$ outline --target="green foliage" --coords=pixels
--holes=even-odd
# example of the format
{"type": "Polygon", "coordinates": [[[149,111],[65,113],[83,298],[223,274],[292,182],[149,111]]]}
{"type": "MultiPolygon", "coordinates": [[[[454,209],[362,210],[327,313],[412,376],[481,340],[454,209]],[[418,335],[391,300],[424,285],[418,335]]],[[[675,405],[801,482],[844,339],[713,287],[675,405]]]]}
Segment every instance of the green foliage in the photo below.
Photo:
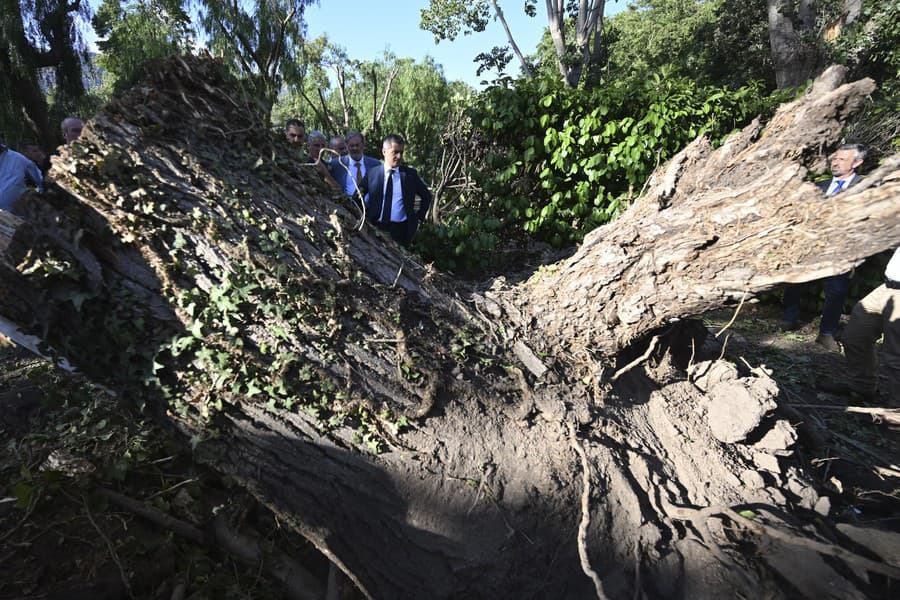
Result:
{"type": "Polygon", "coordinates": [[[423,224],[414,241],[414,250],[434,263],[441,269],[461,273],[476,273],[490,264],[495,250],[501,242],[500,230],[503,222],[498,218],[493,216],[485,217],[478,208],[468,205],[460,211],[452,215],[442,225],[423,224]]]}
{"type": "Polygon", "coordinates": [[[82,37],[83,23],[90,13],[88,2],[68,2],[64,0],[31,0],[20,2],[13,0],[0,0],[0,82],[0,136],[14,143],[25,137],[37,137],[46,148],[54,147],[59,139],[58,124],[66,114],[77,114],[85,93],[85,65],[89,64],[86,46],[82,37]]]}
{"type": "Polygon", "coordinates": [[[187,50],[191,33],[189,17],[183,9],[181,0],[103,0],[92,22],[97,35],[104,38],[96,43],[101,52],[96,61],[103,72],[104,87],[111,93],[119,93],[143,77],[146,65],[150,62],[164,58],[187,50]]]}
{"type": "Polygon", "coordinates": [[[489,4],[484,0],[469,1],[465,0],[430,0],[428,7],[420,9],[420,29],[432,32],[435,36],[435,42],[437,43],[443,40],[454,41],[459,34],[468,35],[474,32],[481,32],[486,28],[490,14],[489,4]]]}
{"type": "MultiPolygon", "coordinates": [[[[552,37],[559,45],[547,42],[541,55],[544,75],[549,74],[551,64],[555,66],[557,73],[568,87],[577,87],[579,82],[593,84],[597,80],[589,75],[593,69],[604,57],[602,51],[602,25],[605,0],[583,0],[579,2],[546,2],[549,30],[553,30],[552,37]],[[588,74],[584,80],[581,74],[588,74]]],[[[464,35],[484,31],[492,14],[494,19],[502,22],[507,32],[509,46],[496,46],[487,52],[480,53],[475,60],[480,63],[478,75],[486,71],[497,70],[499,78],[503,78],[503,71],[511,60],[510,47],[520,59],[524,73],[530,78],[534,75],[533,65],[522,55],[506,22],[501,2],[480,0],[469,2],[458,0],[430,0],[428,7],[421,10],[420,28],[434,33],[436,43],[442,40],[454,40],[460,33],[464,35]]],[[[526,15],[533,18],[537,15],[537,0],[525,0],[523,8],[526,15]]],[[[551,33],[545,33],[545,40],[551,39],[551,33]]]]}
{"type": "Polygon", "coordinates": [[[450,106],[465,102],[470,91],[464,84],[447,82],[441,67],[429,55],[420,61],[407,58],[401,59],[389,53],[373,61],[351,61],[342,49],[331,45],[324,35],[309,42],[304,51],[305,73],[302,85],[295,86],[279,99],[273,110],[273,121],[277,127],[289,117],[298,116],[306,120],[307,130],[319,129],[329,134],[344,134],[351,130],[364,132],[367,139],[366,155],[380,157],[380,140],[387,133],[400,133],[407,141],[406,162],[417,166],[426,177],[433,172],[440,157],[443,116],[453,113],[450,106]],[[340,73],[338,81],[332,82],[328,74],[340,73]]]}
{"type": "Polygon", "coordinates": [[[700,61],[694,72],[709,83],[731,87],[741,86],[750,81],[762,81],[767,90],[772,90],[776,87],[774,66],[771,53],[766,10],[766,4],[762,2],[747,2],[743,0],[721,0],[712,21],[700,26],[695,34],[703,50],[700,61]]]}
{"type": "Polygon", "coordinates": [[[698,38],[697,33],[704,27],[714,22],[723,0],[639,0],[629,4],[628,9],[610,18],[606,26],[615,33],[610,48],[610,71],[614,73],[630,73],[644,75],[668,65],[671,71],[674,62],[683,67],[686,74],[696,70],[703,56],[704,40],[698,38]]]}
{"type": "Polygon", "coordinates": [[[628,77],[645,78],[654,72],[689,77],[703,84],[737,88],[753,81],[763,82],[766,89],[775,89],[774,68],[772,63],[765,3],[739,0],[640,0],[629,5],[628,9],[610,18],[605,25],[604,32],[608,46],[609,59],[603,72],[607,79],[628,77]]]}
{"type": "Polygon", "coordinates": [[[872,104],[851,127],[848,136],[867,145],[875,158],[900,150],[900,74],[900,2],[881,2],[873,0],[864,0],[859,20],[851,24],[829,47],[831,60],[849,65],[851,79],[870,77],[875,80],[879,87],[878,91],[873,95],[872,104]]]}
{"type": "Polygon", "coordinates": [[[758,86],[751,85],[735,91],[712,87],[697,87],[692,80],[652,77],[639,83],[617,82],[596,90],[571,90],[546,81],[520,81],[515,88],[494,87],[487,90],[472,109],[473,119],[492,143],[483,165],[473,174],[490,202],[470,203],[449,219],[445,227],[420,238],[436,237],[429,247],[418,246],[439,263],[451,258],[457,268],[483,264],[498,239],[524,234],[559,248],[579,242],[585,233],[617,216],[637,193],[656,165],[667,160],[694,138],[706,134],[716,141],[770,107],[770,101],[760,95],[758,86]]]}
{"type": "MultiPolygon", "coordinates": [[[[410,59],[394,59],[393,66],[397,71],[383,116],[377,124],[378,139],[391,132],[400,133],[409,142],[405,156],[406,162],[422,166],[424,171],[430,171],[438,161],[440,150],[440,138],[444,115],[449,114],[454,88],[445,79],[441,66],[435,63],[433,57],[427,56],[421,61],[410,59]]],[[[351,90],[349,96],[355,105],[364,111],[374,108],[370,86],[364,85],[351,90]]],[[[386,66],[364,64],[362,70],[368,68],[385,70],[386,66]]]]}
{"type": "Polygon", "coordinates": [[[872,77],[880,83],[886,95],[900,95],[900,1],[884,2],[872,0],[865,0],[860,19],[838,41],[837,48],[852,57],[852,65],[856,67],[859,74],[872,77]]]}
{"type": "Polygon", "coordinates": [[[284,83],[299,82],[302,72],[299,59],[302,50],[306,28],[304,18],[305,8],[316,0],[255,0],[251,2],[221,2],[217,0],[201,0],[200,23],[209,38],[209,46],[216,53],[222,55],[259,101],[264,122],[268,122],[272,107],[284,83]]]}

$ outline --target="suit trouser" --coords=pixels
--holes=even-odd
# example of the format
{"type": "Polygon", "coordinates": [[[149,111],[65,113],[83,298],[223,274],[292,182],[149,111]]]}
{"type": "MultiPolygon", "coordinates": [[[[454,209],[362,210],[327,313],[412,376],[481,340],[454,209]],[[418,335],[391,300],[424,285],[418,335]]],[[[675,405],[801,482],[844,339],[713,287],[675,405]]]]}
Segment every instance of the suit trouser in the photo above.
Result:
{"type": "Polygon", "coordinates": [[[379,221],[375,225],[380,229],[387,232],[399,245],[406,247],[410,245],[412,236],[410,235],[409,226],[406,221],[400,222],[391,221],[387,223],[379,221]]]}
{"type": "MultiPolygon", "coordinates": [[[[850,286],[851,272],[828,277],[823,280],[824,293],[825,297],[819,330],[821,334],[835,335],[839,327],[840,319],[850,286]]],[[[784,312],[782,317],[784,322],[795,323],[799,320],[801,298],[806,289],[808,284],[793,284],[784,289],[783,304],[784,312]]]]}
{"type": "Polygon", "coordinates": [[[888,379],[888,391],[890,399],[895,403],[900,402],[900,290],[881,285],[871,292],[854,306],[849,322],[843,333],[842,340],[845,355],[850,374],[850,384],[856,390],[865,394],[872,393],[876,390],[878,359],[875,343],[883,333],[884,338],[881,357],[888,379]]]}

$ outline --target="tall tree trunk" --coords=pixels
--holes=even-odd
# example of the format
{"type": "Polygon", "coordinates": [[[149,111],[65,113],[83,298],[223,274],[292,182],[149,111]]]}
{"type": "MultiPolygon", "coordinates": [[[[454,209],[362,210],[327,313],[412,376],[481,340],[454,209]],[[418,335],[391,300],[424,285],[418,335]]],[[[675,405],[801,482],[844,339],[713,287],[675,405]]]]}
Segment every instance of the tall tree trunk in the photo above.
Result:
{"type": "Polygon", "coordinates": [[[769,37],[771,50],[776,72],[776,83],[779,89],[795,87],[802,85],[815,76],[820,66],[820,54],[815,28],[816,0],[767,0],[769,37]]]}
{"type": "Polygon", "coordinates": [[[0,57],[0,74],[9,87],[8,91],[21,107],[22,114],[9,116],[14,117],[20,117],[25,123],[26,127],[42,147],[49,150],[56,147],[58,140],[55,129],[50,123],[46,99],[33,71],[25,71],[11,66],[8,54],[0,57]]]}
{"type": "Polygon", "coordinates": [[[56,124],[50,122],[47,100],[39,84],[38,69],[53,67],[57,69],[57,79],[62,99],[78,98],[84,92],[81,66],[77,51],[73,48],[72,23],[71,14],[79,10],[80,0],[70,4],[64,1],[58,2],[54,10],[48,12],[38,27],[46,38],[34,42],[25,35],[24,16],[20,3],[11,0],[1,0],[0,11],[7,16],[3,19],[0,34],[0,73],[4,76],[4,84],[9,87],[8,92],[22,112],[21,117],[32,134],[45,150],[50,151],[56,147],[60,139],[56,124]],[[72,73],[78,73],[74,81],[72,73]]]}
{"type": "MultiPolygon", "coordinates": [[[[20,205],[26,221],[0,230],[0,313],[31,329],[93,376],[133,397],[138,393],[160,417],[191,438],[199,458],[228,473],[318,546],[371,598],[628,597],[793,597],[792,574],[773,577],[782,547],[737,531],[741,523],[729,507],[753,504],[761,522],[787,527],[777,516],[809,502],[741,482],[742,474],[766,468],[806,491],[814,483],[746,438],[722,441],[696,408],[740,392],[771,404],[778,389],[762,371],[744,378],[714,362],[683,375],[704,331],[672,322],[780,283],[824,276],[900,242],[898,160],[872,173],[836,206],[826,205],[804,177],[821,150],[837,140],[843,120],[874,87],[869,81],[838,87],[833,79],[779,112],[763,134],[757,123],[714,150],[699,139],[655,175],[650,192],[614,225],[592,234],[575,256],[522,284],[470,289],[419,264],[377,231],[356,229],[358,215],[325,187],[312,168],[294,166],[262,126],[236,132],[227,125],[245,118],[247,108],[217,64],[181,58],[97,115],[76,152],[66,151],[53,172],[59,185],[48,197],[28,196],[20,205]]],[[[833,569],[812,553],[828,574],[828,584],[849,590],[867,584],[850,570],[833,569]]],[[[897,578],[899,569],[842,550],[843,560],[897,578]]],[[[793,537],[815,547],[810,534],[795,528],[793,537]]],[[[762,420],[755,434],[775,426],[762,420]]]]}
{"type": "Polygon", "coordinates": [[[577,86],[577,79],[573,80],[571,73],[571,69],[568,64],[564,59],[567,53],[565,31],[565,14],[562,0],[547,0],[546,3],[549,30],[557,59],[557,66],[560,72],[561,77],[568,87],[573,87],[577,86]]]}
{"type": "Polygon", "coordinates": [[[549,29],[554,45],[558,67],[564,81],[568,87],[577,87],[584,71],[589,68],[592,58],[599,53],[598,45],[602,26],[605,0],[579,0],[575,15],[573,53],[579,58],[573,61],[567,46],[568,41],[566,33],[566,15],[569,4],[561,0],[546,0],[549,29]]]}
{"type": "Polygon", "coordinates": [[[522,67],[523,72],[526,76],[531,77],[533,76],[533,70],[526,60],[514,38],[509,27],[502,10],[499,6],[496,0],[489,0],[495,14],[503,27],[509,42],[522,67]]]}

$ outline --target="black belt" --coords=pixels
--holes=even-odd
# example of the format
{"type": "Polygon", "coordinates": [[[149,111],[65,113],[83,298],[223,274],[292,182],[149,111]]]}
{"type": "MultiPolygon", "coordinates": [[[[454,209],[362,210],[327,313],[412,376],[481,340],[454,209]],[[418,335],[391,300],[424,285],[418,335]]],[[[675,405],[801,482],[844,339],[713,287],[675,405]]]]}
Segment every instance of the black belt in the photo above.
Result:
{"type": "Polygon", "coordinates": [[[890,280],[892,279],[886,279],[885,282],[886,287],[890,289],[900,289],[900,281],[890,280]]]}

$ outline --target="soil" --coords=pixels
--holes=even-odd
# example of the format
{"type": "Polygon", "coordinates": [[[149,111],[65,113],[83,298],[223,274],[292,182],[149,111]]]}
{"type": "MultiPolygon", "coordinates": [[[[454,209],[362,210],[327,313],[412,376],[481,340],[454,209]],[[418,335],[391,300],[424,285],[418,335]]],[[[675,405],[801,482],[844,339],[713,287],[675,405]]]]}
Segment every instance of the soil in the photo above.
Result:
{"type": "MultiPolygon", "coordinates": [[[[223,515],[234,530],[253,531],[269,551],[277,549],[298,560],[321,582],[328,580],[328,561],[296,535],[280,527],[276,519],[227,478],[195,465],[188,446],[141,417],[138,407],[130,407],[76,375],[59,371],[22,350],[8,345],[0,349],[0,441],[5,449],[0,460],[0,472],[6,484],[0,504],[0,598],[284,598],[283,585],[266,574],[260,561],[240,560],[211,543],[196,543],[112,503],[102,490],[113,490],[205,531],[216,515],[223,515]]],[[[778,307],[768,304],[746,304],[732,324],[733,309],[707,314],[702,319],[712,334],[704,350],[726,358],[705,374],[694,373],[695,384],[707,387],[709,431],[731,442],[746,438],[777,404],[776,422],[755,444],[791,461],[783,476],[763,477],[755,470],[734,473],[721,457],[713,456],[695,480],[714,486],[735,477],[760,489],[760,498],[804,498],[827,526],[853,539],[864,526],[900,532],[900,489],[895,465],[900,464],[900,436],[887,424],[841,410],[850,399],[818,390],[818,381],[840,379],[843,357],[815,345],[815,321],[790,334],[777,331],[778,307]],[[763,368],[778,385],[771,398],[766,389],[756,390],[749,404],[727,393],[730,369],[745,372],[763,368]],[[756,403],[758,411],[735,410],[756,403]]],[[[678,424],[664,444],[671,450],[691,436],[705,435],[697,425],[698,412],[676,398],[679,393],[694,394],[674,383],[648,402],[648,421],[678,424]]],[[[777,572],[787,563],[776,556],[789,552],[792,565],[802,559],[809,592],[819,586],[814,565],[822,560],[815,552],[773,545],[766,558],[777,572]]],[[[877,554],[896,565],[900,553],[890,537],[877,554]]],[[[784,572],[785,589],[797,588],[801,573],[784,572]]],[[[870,551],[879,544],[872,533],[860,542],[870,551]]],[[[641,478],[641,463],[632,461],[630,477],[641,478]]],[[[876,585],[869,590],[870,597],[886,597],[876,585]]]]}
{"type": "MultiPolygon", "coordinates": [[[[798,331],[779,332],[780,308],[770,303],[743,306],[737,320],[719,336],[725,357],[740,367],[763,367],[778,385],[778,411],[796,426],[800,436],[797,452],[803,468],[824,488],[837,493],[828,496],[833,499],[830,515],[834,519],[881,526],[900,531],[900,471],[888,477],[876,471],[874,467],[895,468],[900,458],[900,430],[890,423],[879,422],[869,415],[843,412],[844,407],[866,405],[846,395],[822,390],[823,383],[846,382],[846,370],[843,356],[814,343],[818,332],[818,320],[806,318],[798,331]]],[[[717,332],[731,320],[734,310],[723,310],[705,315],[704,320],[711,332],[717,332]]],[[[880,395],[872,407],[888,407],[888,399],[880,395]]]]}

